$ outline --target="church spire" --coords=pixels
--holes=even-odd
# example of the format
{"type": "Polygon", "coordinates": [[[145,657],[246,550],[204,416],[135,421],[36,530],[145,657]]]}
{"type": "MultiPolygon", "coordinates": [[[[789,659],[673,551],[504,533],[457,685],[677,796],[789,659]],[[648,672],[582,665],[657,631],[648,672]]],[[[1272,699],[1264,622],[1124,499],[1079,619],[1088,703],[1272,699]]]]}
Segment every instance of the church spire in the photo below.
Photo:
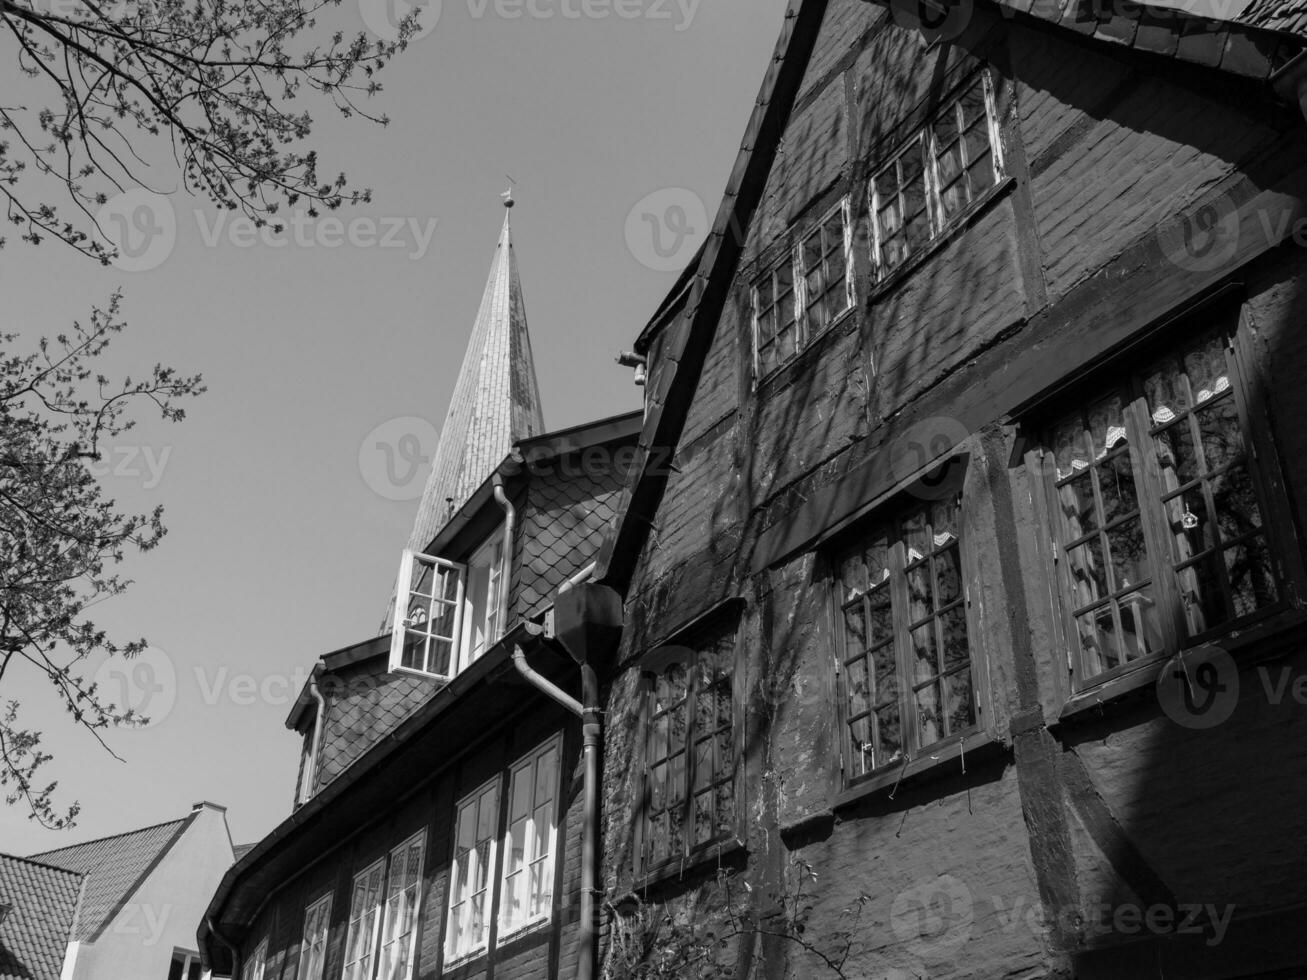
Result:
{"type": "Polygon", "coordinates": [[[544,425],[520,281],[511,241],[510,215],[514,202],[511,190],[504,195],[505,217],[490,273],[441,433],[426,488],[419,505],[409,544],[415,551],[425,548],[451,515],[485,481],[518,441],[543,433],[544,425]]]}

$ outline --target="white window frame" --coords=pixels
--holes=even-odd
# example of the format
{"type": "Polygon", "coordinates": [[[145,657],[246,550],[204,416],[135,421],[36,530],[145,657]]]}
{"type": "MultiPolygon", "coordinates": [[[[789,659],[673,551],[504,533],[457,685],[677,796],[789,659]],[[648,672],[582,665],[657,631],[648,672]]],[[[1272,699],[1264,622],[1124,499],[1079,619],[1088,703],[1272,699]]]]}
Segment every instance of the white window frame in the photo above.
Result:
{"type": "Polygon", "coordinates": [[[332,906],[332,895],[330,892],[305,907],[297,980],[322,980],[325,968],[326,950],[330,929],[330,917],[332,906]],[[310,932],[317,914],[320,914],[320,931],[310,932]],[[320,952],[314,969],[310,968],[315,948],[320,952]]]}
{"type": "MultiPolygon", "coordinates": [[[[792,278],[791,301],[794,305],[795,349],[793,356],[763,372],[760,354],[760,283],[765,280],[770,283],[780,262],[769,263],[765,271],[756,278],[751,289],[751,327],[755,383],[798,358],[802,351],[849,312],[856,305],[856,290],[854,285],[852,199],[846,195],[800,233],[793,229],[788,232],[788,255],[792,278]],[[818,234],[837,213],[842,215],[843,249],[845,268],[845,305],[831,317],[830,322],[814,325],[809,323],[807,278],[803,260],[803,246],[813,235],[818,234]]],[[[827,274],[823,257],[823,285],[827,274]]]]}
{"type": "MultiPolygon", "coordinates": [[[[176,962],[177,957],[181,956],[182,964],[181,980],[189,980],[190,971],[190,967],[194,964],[200,963],[200,958],[198,952],[193,951],[180,947],[174,947],[172,962],[176,962]]],[[[209,972],[201,970],[201,978],[209,977],[209,972]]]]}
{"type": "Polygon", "coordinates": [[[256,947],[254,951],[242,966],[241,980],[264,980],[268,945],[268,938],[265,936],[256,947]]]}
{"type": "Polygon", "coordinates": [[[425,855],[425,829],[414,835],[391,850],[385,890],[379,948],[379,965],[378,980],[407,980],[414,972],[417,935],[419,931],[425,855]],[[405,901],[410,888],[412,892],[406,956],[407,968],[403,974],[394,974],[392,956],[403,936],[394,934],[399,920],[397,898],[405,901]],[[406,883],[398,893],[395,885],[403,879],[397,877],[397,873],[402,876],[408,867],[409,852],[415,848],[418,854],[418,870],[416,880],[406,883]]]}
{"type": "Polygon", "coordinates": [[[463,589],[464,605],[462,620],[462,632],[458,651],[458,671],[464,670],[487,651],[503,634],[502,620],[504,611],[503,578],[504,565],[503,530],[501,525],[477,549],[467,563],[467,580],[463,589]],[[487,551],[493,556],[498,552],[498,560],[487,564],[486,607],[478,617],[471,591],[471,572],[481,558],[487,551]],[[478,627],[485,629],[485,638],[480,647],[474,649],[473,634],[478,627]]]}
{"type": "Polygon", "coordinates": [[[370,864],[354,876],[351,890],[350,915],[344,952],[346,959],[342,972],[342,980],[371,980],[376,966],[381,912],[384,905],[385,875],[386,859],[382,857],[370,864]],[[366,893],[367,882],[374,874],[378,877],[375,901],[370,908],[358,909],[355,904],[362,882],[366,893]],[[358,931],[370,917],[370,940],[362,958],[348,959],[358,931]],[[361,972],[351,973],[351,965],[366,964],[361,972]]]}
{"type": "Polygon", "coordinates": [[[555,862],[558,848],[558,828],[560,812],[563,758],[561,734],[552,737],[512,763],[509,769],[508,793],[500,808],[507,807],[508,812],[503,840],[504,858],[499,887],[499,926],[497,943],[501,944],[550,921],[553,912],[555,862]],[[548,849],[544,856],[534,853],[535,810],[540,809],[532,797],[529,805],[524,836],[525,850],[522,867],[510,873],[509,858],[512,853],[514,783],[521,772],[526,771],[531,782],[530,791],[534,793],[539,763],[551,752],[555,757],[555,775],[549,802],[549,829],[545,837],[548,849]],[[541,864],[540,876],[547,890],[548,898],[543,910],[518,923],[510,923],[507,918],[510,877],[525,875],[529,888],[531,866],[541,864]]]}
{"type": "Polygon", "coordinates": [[[883,281],[910,264],[914,256],[930,246],[956,222],[972,210],[977,202],[987,197],[1006,177],[1006,173],[993,79],[989,69],[981,69],[980,74],[984,100],[991,158],[994,170],[994,184],[950,217],[945,218],[941,190],[941,182],[938,167],[938,147],[933,125],[944,112],[955,111],[962,98],[974,84],[974,78],[969,78],[927,119],[925,123],[891,153],[885,163],[874,170],[869,181],[868,190],[871,226],[873,230],[872,255],[876,282],[883,281]],[[881,202],[876,180],[889,169],[898,165],[900,159],[916,145],[923,156],[923,168],[929,231],[929,236],[916,253],[910,253],[896,266],[886,270],[882,252],[882,232],[879,220],[881,202]]]}
{"type": "MultiPolygon", "coordinates": [[[[498,835],[502,801],[502,774],[497,774],[456,802],[453,835],[454,855],[450,865],[445,936],[445,967],[468,961],[488,951],[491,930],[494,925],[494,905],[497,883],[495,870],[498,853],[498,835]],[[458,946],[458,936],[455,932],[455,909],[472,901],[471,896],[458,902],[458,856],[460,820],[463,812],[469,805],[475,808],[474,818],[480,811],[483,798],[493,793],[494,826],[488,838],[477,838],[474,824],[472,847],[468,854],[478,854],[479,844],[486,840],[489,844],[486,860],[488,867],[485,879],[486,906],[484,912],[484,933],[480,938],[465,946],[458,946]]],[[[473,867],[469,861],[469,879],[473,867]]]]}
{"type": "Polygon", "coordinates": [[[503,637],[506,626],[509,549],[505,547],[502,523],[477,547],[471,562],[459,562],[406,549],[402,553],[390,630],[389,671],[448,681],[467,668],[503,637]],[[413,587],[418,567],[432,566],[436,575],[457,576],[454,598],[414,594],[413,587]],[[485,609],[477,614],[469,588],[469,569],[485,552],[499,553],[499,561],[489,564],[485,609]],[[448,673],[428,669],[430,652],[434,643],[450,643],[448,673]],[[453,620],[449,635],[432,632],[428,625],[433,619],[439,605],[453,611],[453,620]],[[407,665],[403,663],[405,645],[414,639],[423,644],[424,656],[422,668],[407,665]],[[426,603],[425,618],[408,618],[418,598],[426,603]],[[485,641],[473,650],[473,633],[478,626],[486,630],[485,641]]]}

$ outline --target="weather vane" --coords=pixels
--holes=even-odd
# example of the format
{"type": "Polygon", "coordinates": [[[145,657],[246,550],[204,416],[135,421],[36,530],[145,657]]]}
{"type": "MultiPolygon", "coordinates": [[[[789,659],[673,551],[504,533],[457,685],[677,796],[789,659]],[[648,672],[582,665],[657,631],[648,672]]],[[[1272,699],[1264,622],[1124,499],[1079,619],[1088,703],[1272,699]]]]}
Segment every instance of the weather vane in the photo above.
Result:
{"type": "Polygon", "coordinates": [[[500,195],[504,202],[504,206],[511,209],[516,204],[513,194],[513,189],[516,183],[511,176],[506,174],[510,187],[500,195]]]}

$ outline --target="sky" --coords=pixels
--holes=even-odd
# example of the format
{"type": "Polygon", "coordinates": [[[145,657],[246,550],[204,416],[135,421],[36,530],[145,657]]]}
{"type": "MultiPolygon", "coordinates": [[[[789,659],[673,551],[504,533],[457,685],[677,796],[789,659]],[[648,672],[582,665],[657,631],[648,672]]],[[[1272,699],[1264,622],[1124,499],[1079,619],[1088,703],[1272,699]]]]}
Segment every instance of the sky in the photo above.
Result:
{"type": "MultiPolygon", "coordinates": [[[[163,363],[203,375],[208,388],[178,425],[144,421],[106,452],[99,471],[107,493],[133,512],[164,504],[168,536],[156,550],[126,563],[130,592],[95,608],[98,622],[121,640],[145,636],[152,645],[138,662],[90,665],[103,687],[150,716],[149,726],[106,735],[120,763],[71,723],[35,676],[9,673],[0,697],[22,701],[21,722],[44,731],[59,802],[83,807],[75,829],[44,831],[18,807],[0,807],[0,852],[28,854],[183,816],[197,800],[224,804],[235,843],[255,842],[290,813],[299,745],[283,724],[307,671],[318,657],[377,633],[426,474],[420,459],[433,451],[504,217],[499,194],[515,179],[514,235],[547,427],[561,428],[640,407],[640,391],[613,358],[632,342],[701,240],[718,204],[783,19],[784,0],[439,0],[421,15],[427,30],[381,77],[385,88],[370,107],[391,117],[388,128],[333,117],[329,106],[309,102],[323,174],[342,170],[373,191],[373,203],[341,212],[339,225],[306,225],[267,242],[179,190],[176,170],[155,166],[148,180],[172,214],[150,212],[169,232],[118,267],[102,268],[57,243],[26,246],[12,233],[0,256],[0,329],[20,332],[20,345],[65,329],[121,286],[128,326],[107,363],[119,374],[163,363]]],[[[386,32],[397,0],[343,0],[345,26],[386,32]]],[[[109,202],[131,224],[141,200],[109,202]]]]}

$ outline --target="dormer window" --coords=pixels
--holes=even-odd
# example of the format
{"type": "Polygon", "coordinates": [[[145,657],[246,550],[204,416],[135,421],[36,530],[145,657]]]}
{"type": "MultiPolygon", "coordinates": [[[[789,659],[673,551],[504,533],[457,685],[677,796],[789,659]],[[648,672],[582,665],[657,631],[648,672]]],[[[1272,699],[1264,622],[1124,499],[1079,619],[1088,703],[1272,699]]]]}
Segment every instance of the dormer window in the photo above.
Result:
{"type": "Polygon", "coordinates": [[[502,532],[497,530],[476,550],[466,564],[405,549],[398,578],[396,607],[392,628],[390,669],[450,679],[485,653],[502,636],[504,608],[504,554],[502,532]]]}

